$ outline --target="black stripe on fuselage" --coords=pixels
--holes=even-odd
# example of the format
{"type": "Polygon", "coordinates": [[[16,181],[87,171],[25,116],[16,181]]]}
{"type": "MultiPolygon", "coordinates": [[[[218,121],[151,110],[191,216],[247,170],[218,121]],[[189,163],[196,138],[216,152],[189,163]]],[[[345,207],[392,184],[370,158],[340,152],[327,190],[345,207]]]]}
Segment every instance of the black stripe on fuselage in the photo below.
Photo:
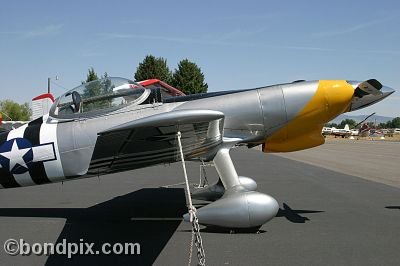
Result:
{"type": "MultiPolygon", "coordinates": [[[[8,188],[19,187],[21,186],[15,181],[15,179],[11,173],[6,169],[2,167],[1,169],[0,167],[0,183],[4,188],[8,188]]],[[[8,140],[7,139],[9,132],[4,132],[0,134],[0,145],[1,145],[8,140]]]]}
{"type": "Polygon", "coordinates": [[[29,122],[28,125],[28,126],[35,125],[41,125],[43,122],[43,117],[40,117],[34,120],[29,122]]]}
{"type": "MultiPolygon", "coordinates": [[[[43,121],[41,117],[29,123],[27,128],[25,130],[24,134],[24,138],[28,139],[32,144],[34,146],[40,145],[40,129],[43,121]]],[[[30,165],[29,170],[30,175],[33,181],[37,184],[41,184],[50,183],[50,181],[47,176],[43,162],[35,162],[30,165]]]]}
{"type": "Polygon", "coordinates": [[[29,140],[32,144],[34,146],[36,146],[40,144],[40,129],[41,125],[34,124],[32,125],[28,125],[24,132],[24,138],[29,140]]]}

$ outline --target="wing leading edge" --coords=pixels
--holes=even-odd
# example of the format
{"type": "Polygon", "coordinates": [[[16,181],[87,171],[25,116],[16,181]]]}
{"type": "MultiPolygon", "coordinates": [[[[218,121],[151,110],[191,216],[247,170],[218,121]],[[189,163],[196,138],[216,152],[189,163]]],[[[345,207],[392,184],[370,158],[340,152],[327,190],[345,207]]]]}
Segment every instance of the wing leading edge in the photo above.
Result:
{"type": "Polygon", "coordinates": [[[181,130],[182,138],[182,143],[185,156],[188,159],[206,156],[212,152],[213,148],[222,143],[223,137],[223,131],[224,113],[211,110],[179,110],[151,116],[126,123],[99,133],[92,158],[88,173],[91,174],[110,173],[120,171],[140,168],[157,164],[168,163],[179,161],[176,133],[181,130]]]}

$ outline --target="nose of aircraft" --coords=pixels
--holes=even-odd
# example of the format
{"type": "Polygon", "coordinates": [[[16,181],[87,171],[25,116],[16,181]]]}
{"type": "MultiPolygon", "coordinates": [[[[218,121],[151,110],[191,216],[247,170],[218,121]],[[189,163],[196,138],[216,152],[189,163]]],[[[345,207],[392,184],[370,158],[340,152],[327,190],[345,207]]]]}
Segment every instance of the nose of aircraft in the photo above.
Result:
{"type": "Polygon", "coordinates": [[[383,97],[382,99],[387,97],[395,92],[396,91],[392,88],[385,86],[383,86],[381,90],[383,97]]]}
{"type": "MultiPolygon", "coordinates": [[[[324,143],[324,138],[320,135],[323,125],[339,115],[346,112],[357,110],[375,103],[385,98],[395,91],[389,87],[385,87],[375,79],[371,79],[363,82],[340,80],[319,80],[316,91],[306,90],[310,87],[293,86],[284,91],[287,118],[289,118],[285,126],[267,137],[263,149],[264,152],[286,152],[299,150],[314,147],[324,143]],[[300,111],[294,112],[289,112],[293,106],[296,106],[296,99],[300,98],[295,96],[300,92],[309,97],[306,105],[302,105],[300,111]],[[292,113],[296,114],[293,117],[288,115],[292,113]]],[[[305,85],[315,86],[315,83],[306,83],[305,85]]]]}
{"type": "Polygon", "coordinates": [[[382,87],[381,92],[387,96],[388,96],[393,93],[395,92],[395,90],[389,87],[385,86],[383,86],[383,89],[382,87]]]}
{"type": "Polygon", "coordinates": [[[353,86],[354,90],[354,96],[351,104],[350,111],[357,110],[368,106],[380,101],[395,92],[395,90],[389,87],[383,85],[378,81],[374,79],[371,79],[363,82],[355,81],[351,81],[347,82],[353,86]]]}

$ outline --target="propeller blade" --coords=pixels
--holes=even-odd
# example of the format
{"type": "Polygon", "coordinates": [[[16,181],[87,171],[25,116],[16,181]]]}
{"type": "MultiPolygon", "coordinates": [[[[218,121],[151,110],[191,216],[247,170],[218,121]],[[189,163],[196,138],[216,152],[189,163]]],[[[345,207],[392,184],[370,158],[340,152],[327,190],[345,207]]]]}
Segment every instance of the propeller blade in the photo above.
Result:
{"type": "Polygon", "coordinates": [[[366,95],[370,94],[375,95],[380,95],[381,93],[380,91],[382,88],[383,87],[381,83],[375,79],[370,79],[359,84],[355,91],[355,96],[361,98],[366,95]]]}
{"type": "Polygon", "coordinates": [[[378,81],[375,79],[370,79],[363,82],[352,81],[348,81],[354,88],[354,96],[351,104],[350,111],[357,110],[370,105],[379,101],[385,98],[394,92],[394,90],[388,87],[384,86],[378,81]]]}
{"type": "Polygon", "coordinates": [[[360,124],[364,123],[367,119],[376,114],[375,112],[369,115],[364,119],[353,127],[353,128],[357,128],[360,124]]]}

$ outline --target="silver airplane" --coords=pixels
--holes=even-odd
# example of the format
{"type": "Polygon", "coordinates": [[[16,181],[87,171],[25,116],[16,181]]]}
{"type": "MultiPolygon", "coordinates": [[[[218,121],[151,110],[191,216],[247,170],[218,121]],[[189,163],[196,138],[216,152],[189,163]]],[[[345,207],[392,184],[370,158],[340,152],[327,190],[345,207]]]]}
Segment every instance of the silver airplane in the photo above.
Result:
{"type": "Polygon", "coordinates": [[[146,88],[130,80],[121,78],[107,78],[80,85],[56,99],[48,114],[36,119],[17,129],[0,134],[0,188],[12,188],[57,182],[108,174],[156,165],[181,161],[178,144],[180,139],[185,161],[212,161],[220,178],[219,182],[194,193],[193,197],[215,201],[197,211],[197,216],[201,224],[233,228],[254,228],[259,227],[277,215],[280,206],[273,197],[256,191],[257,185],[251,178],[238,176],[230,155],[230,149],[237,146],[253,147],[262,144],[262,151],[267,153],[296,151],[324,144],[321,132],[323,125],[342,113],[359,109],[377,102],[390,95],[394,90],[384,86],[374,79],[362,82],[338,80],[303,81],[251,89],[214,92],[202,94],[174,96],[159,88],[146,88]]]}

